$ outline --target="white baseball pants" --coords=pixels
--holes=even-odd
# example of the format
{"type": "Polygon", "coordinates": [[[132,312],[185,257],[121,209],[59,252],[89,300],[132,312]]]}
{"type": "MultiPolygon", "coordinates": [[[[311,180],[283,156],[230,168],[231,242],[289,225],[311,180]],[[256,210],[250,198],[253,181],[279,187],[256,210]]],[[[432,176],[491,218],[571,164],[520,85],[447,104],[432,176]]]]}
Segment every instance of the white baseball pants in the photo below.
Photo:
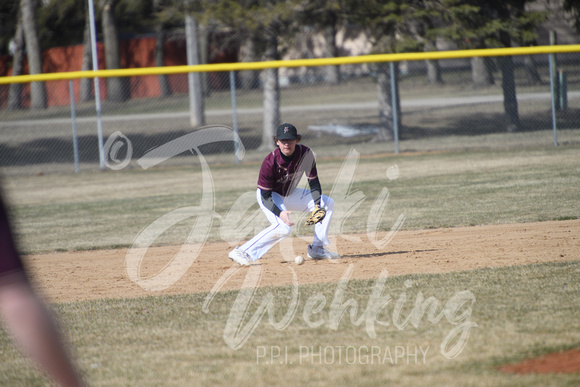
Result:
{"type": "MultiPolygon", "coordinates": [[[[243,245],[240,248],[249,254],[254,262],[260,258],[275,245],[290,234],[291,230],[291,226],[286,225],[282,220],[263,205],[262,201],[261,190],[257,188],[257,201],[271,225],[259,233],[243,245]]],[[[311,212],[316,206],[309,190],[301,188],[295,188],[291,194],[285,197],[282,196],[277,193],[272,193],[272,198],[275,204],[283,211],[311,212]]],[[[329,228],[334,206],[334,201],[326,195],[322,195],[321,200],[321,205],[326,211],[326,215],[323,221],[314,225],[314,229],[313,246],[322,246],[330,244],[328,237],[329,228]]]]}

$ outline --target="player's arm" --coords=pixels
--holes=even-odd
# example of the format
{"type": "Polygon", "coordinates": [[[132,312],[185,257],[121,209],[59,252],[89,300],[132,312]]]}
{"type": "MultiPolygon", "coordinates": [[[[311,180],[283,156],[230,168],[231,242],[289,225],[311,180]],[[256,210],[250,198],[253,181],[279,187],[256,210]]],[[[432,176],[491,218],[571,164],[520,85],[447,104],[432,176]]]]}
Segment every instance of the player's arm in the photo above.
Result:
{"type": "Polygon", "coordinates": [[[301,161],[301,168],[306,174],[312,196],[316,206],[320,206],[321,202],[322,191],[320,182],[318,176],[316,162],[314,154],[311,149],[307,148],[306,147],[306,151],[301,161]]]}
{"type": "Polygon", "coordinates": [[[279,217],[281,213],[281,209],[277,207],[272,198],[272,190],[260,189],[261,192],[262,202],[265,207],[277,216],[279,217]]]}
{"type": "Polygon", "coordinates": [[[292,211],[283,211],[277,207],[272,198],[272,191],[261,189],[262,202],[264,206],[281,219],[285,224],[292,227],[295,223],[291,221],[289,217],[292,211]]]}
{"type": "Polygon", "coordinates": [[[320,182],[317,176],[316,178],[310,179],[308,181],[310,188],[311,194],[316,205],[316,206],[320,206],[321,202],[322,191],[320,182]]]}

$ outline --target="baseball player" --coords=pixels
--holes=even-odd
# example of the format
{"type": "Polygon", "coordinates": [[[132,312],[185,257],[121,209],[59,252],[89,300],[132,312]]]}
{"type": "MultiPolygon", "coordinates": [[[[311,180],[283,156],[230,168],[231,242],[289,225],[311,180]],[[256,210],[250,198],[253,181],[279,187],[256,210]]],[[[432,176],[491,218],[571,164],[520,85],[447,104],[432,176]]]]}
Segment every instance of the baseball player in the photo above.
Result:
{"type": "Polygon", "coordinates": [[[277,146],[275,150],[267,155],[262,164],[259,175],[257,187],[257,202],[271,224],[265,229],[241,246],[235,248],[229,254],[229,258],[241,265],[249,265],[259,259],[276,244],[289,235],[294,224],[289,217],[293,211],[310,212],[309,223],[315,223],[313,242],[308,247],[307,255],[312,259],[335,259],[340,258],[339,254],[326,250],[324,246],[330,244],[328,237],[328,232],[334,206],[333,200],[322,193],[313,152],[306,146],[297,143],[302,139],[294,125],[286,123],[278,127],[274,141],[277,146]],[[305,173],[311,190],[296,187],[300,180],[305,173]],[[314,220],[310,220],[315,214],[320,216],[314,220]]]}

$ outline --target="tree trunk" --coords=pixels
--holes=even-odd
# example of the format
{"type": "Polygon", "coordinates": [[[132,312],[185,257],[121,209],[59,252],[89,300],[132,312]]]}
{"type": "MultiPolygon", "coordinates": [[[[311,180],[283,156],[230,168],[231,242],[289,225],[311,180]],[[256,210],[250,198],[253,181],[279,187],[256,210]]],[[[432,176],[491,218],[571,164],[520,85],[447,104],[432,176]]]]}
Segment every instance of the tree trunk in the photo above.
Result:
{"type": "MultiPolygon", "coordinates": [[[[262,142],[258,149],[261,151],[271,150],[274,146],[273,139],[275,128],[279,125],[280,117],[280,94],[278,72],[277,68],[267,69],[262,71],[264,89],[263,94],[264,117],[262,138],[262,142]]],[[[265,54],[264,54],[266,61],[278,60],[278,53],[277,46],[278,42],[277,35],[277,29],[272,25],[267,37],[265,54]]]]}
{"type": "MultiPolygon", "coordinates": [[[[119,37],[115,14],[115,10],[116,0],[104,0],[102,15],[102,22],[105,47],[105,60],[107,69],[117,69],[121,68],[121,58],[119,37]]],[[[107,78],[107,100],[114,102],[124,102],[130,97],[130,89],[129,78],[118,78],[107,78]]]]}
{"type": "Polygon", "coordinates": [[[484,57],[473,57],[471,60],[472,73],[472,77],[473,83],[476,88],[484,87],[488,87],[494,84],[494,80],[489,61],[489,59],[484,57]]]}
{"type": "Polygon", "coordinates": [[[504,110],[508,121],[507,130],[509,132],[513,132],[519,130],[521,126],[519,117],[514,75],[514,64],[511,56],[504,56],[502,57],[498,57],[498,61],[502,76],[502,87],[504,98],[504,110]]]}
{"type": "MultiPolygon", "coordinates": [[[[196,72],[188,74],[188,80],[190,104],[190,125],[192,128],[197,127],[205,126],[205,117],[203,93],[200,73],[196,72]]],[[[186,20],[187,60],[189,66],[200,65],[199,46],[199,40],[198,36],[199,30],[196,18],[192,15],[186,15],[186,20]]]]}
{"type": "MultiPolygon", "coordinates": [[[[209,63],[209,53],[210,25],[202,25],[199,29],[199,48],[200,64],[204,64],[204,65],[209,63]]],[[[209,76],[208,72],[200,73],[202,90],[203,97],[209,97],[211,93],[211,90],[209,82],[209,76]]]]}
{"type": "MultiPolygon", "coordinates": [[[[156,28],[157,28],[157,36],[154,53],[156,67],[163,67],[165,64],[165,52],[166,32],[165,27],[163,23],[159,23],[156,28]]],[[[159,83],[161,95],[162,97],[166,97],[171,96],[172,92],[167,74],[163,74],[158,76],[159,83]]]]}
{"type": "Polygon", "coordinates": [[[537,68],[534,58],[532,55],[527,55],[525,56],[524,57],[524,68],[528,79],[530,83],[534,85],[541,84],[542,80],[537,68]]]}
{"type": "MultiPolygon", "coordinates": [[[[379,132],[376,137],[376,141],[389,141],[393,140],[394,134],[393,109],[397,109],[397,125],[400,131],[402,129],[400,103],[399,93],[397,85],[395,84],[396,89],[395,91],[397,103],[393,108],[392,93],[391,76],[388,63],[378,65],[377,73],[377,86],[379,106],[379,132]]],[[[395,76],[398,77],[398,66],[395,66],[395,76]]]]}
{"type": "MultiPolygon", "coordinates": [[[[324,47],[325,51],[324,56],[328,58],[338,57],[338,51],[336,45],[336,25],[325,27],[324,31],[325,45],[324,47]]],[[[338,84],[340,81],[340,68],[337,64],[332,66],[326,66],[326,82],[329,84],[338,84]]]]}
{"type": "MultiPolygon", "coordinates": [[[[443,84],[440,65],[438,60],[426,60],[427,74],[429,84],[443,84]]],[[[425,47],[424,51],[427,52],[436,51],[436,46],[432,42],[428,41],[425,43],[425,47]]]]}
{"type": "MultiPolygon", "coordinates": [[[[14,39],[14,46],[12,70],[12,76],[17,76],[22,75],[24,64],[24,51],[25,41],[23,27],[20,17],[17,23],[15,36],[14,39]]],[[[10,84],[7,107],[8,110],[16,110],[21,109],[22,95],[22,83],[14,83],[10,84]]]]}
{"type": "MultiPolygon", "coordinates": [[[[257,45],[257,37],[253,35],[247,38],[240,48],[239,56],[241,62],[255,62],[259,60],[256,53],[257,45]]],[[[249,90],[258,88],[259,84],[259,71],[251,70],[240,71],[239,74],[241,81],[241,87],[245,90],[249,90]]]]}
{"type": "Polygon", "coordinates": [[[442,79],[440,66],[438,60],[426,60],[427,74],[429,84],[443,84],[443,80],[442,79]]]}
{"type": "MultiPolygon", "coordinates": [[[[91,22],[88,7],[87,9],[85,19],[85,27],[83,41],[83,53],[81,69],[83,71],[88,71],[92,69],[92,47],[90,25],[91,22]]],[[[93,86],[94,82],[93,78],[80,78],[80,102],[85,102],[89,101],[93,99],[93,86]]]]}
{"type": "MultiPolygon", "coordinates": [[[[36,11],[36,4],[35,0],[21,0],[21,4],[22,20],[26,45],[28,62],[29,66],[30,74],[42,74],[42,54],[39,41],[38,34],[36,11]]],[[[31,82],[31,109],[46,109],[47,105],[47,98],[45,82],[31,82]]]]}
{"type": "MultiPolygon", "coordinates": [[[[514,132],[520,130],[521,126],[519,116],[515,82],[513,58],[510,56],[498,56],[498,62],[502,75],[502,87],[504,99],[504,109],[508,123],[506,130],[509,132],[514,132]]],[[[504,31],[499,34],[500,40],[505,47],[511,47],[511,37],[504,31]]],[[[505,14],[505,18],[509,17],[505,14]]]]}

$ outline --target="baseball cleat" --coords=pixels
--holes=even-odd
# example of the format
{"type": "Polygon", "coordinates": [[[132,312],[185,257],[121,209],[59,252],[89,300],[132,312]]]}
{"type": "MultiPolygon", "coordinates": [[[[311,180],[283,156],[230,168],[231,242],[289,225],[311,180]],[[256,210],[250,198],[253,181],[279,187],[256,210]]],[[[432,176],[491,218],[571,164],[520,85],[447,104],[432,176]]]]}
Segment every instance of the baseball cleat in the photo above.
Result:
{"type": "Polygon", "coordinates": [[[245,266],[247,266],[251,264],[251,257],[246,252],[242,250],[238,247],[235,248],[235,249],[231,251],[228,255],[230,259],[239,264],[245,266]]]}
{"type": "Polygon", "coordinates": [[[317,260],[322,259],[339,259],[340,255],[336,253],[327,250],[322,247],[313,247],[310,245],[308,245],[308,249],[307,254],[309,258],[317,260]]]}

